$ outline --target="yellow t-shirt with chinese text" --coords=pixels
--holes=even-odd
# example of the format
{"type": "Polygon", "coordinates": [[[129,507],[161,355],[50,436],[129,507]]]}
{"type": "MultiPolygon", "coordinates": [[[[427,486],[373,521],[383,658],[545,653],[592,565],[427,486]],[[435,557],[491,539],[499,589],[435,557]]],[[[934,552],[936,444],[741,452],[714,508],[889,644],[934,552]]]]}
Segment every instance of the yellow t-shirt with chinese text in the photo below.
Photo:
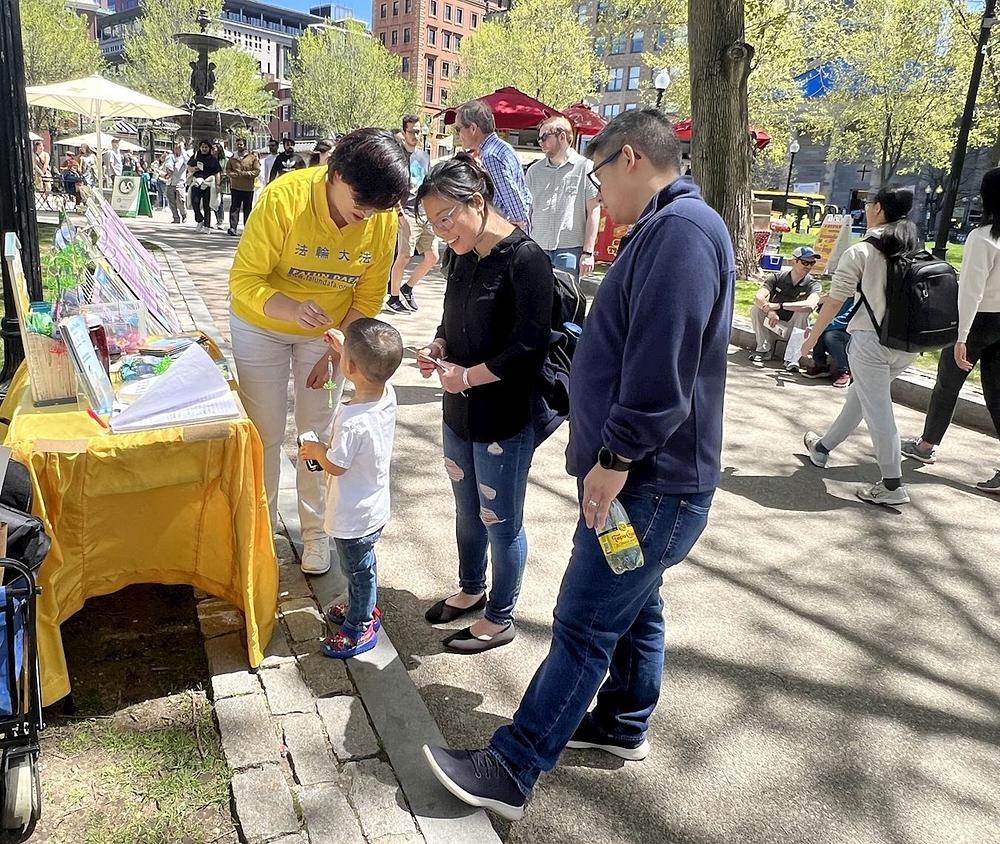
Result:
{"type": "Polygon", "coordinates": [[[394,254],[397,232],[397,217],[394,211],[379,212],[362,222],[339,228],[331,218],[326,195],[326,166],[289,172],[268,185],[262,192],[249,217],[230,272],[231,309],[237,317],[257,327],[282,333],[310,336],[322,335],[324,328],[308,329],[292,323],[265,316],[264,303],[278,291],[298,301],[313,300],[330,316],[333,326],[339,326],[351,307],[370,317],[381,311],[394,254]]]}

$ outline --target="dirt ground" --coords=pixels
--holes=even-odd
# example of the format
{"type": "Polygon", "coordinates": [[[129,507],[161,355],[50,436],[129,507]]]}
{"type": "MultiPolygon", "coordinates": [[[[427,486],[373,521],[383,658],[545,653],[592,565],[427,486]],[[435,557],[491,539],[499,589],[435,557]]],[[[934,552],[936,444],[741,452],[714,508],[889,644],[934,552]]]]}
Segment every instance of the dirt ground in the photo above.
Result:
{"type": "Polygon", "coordinates": [[[205,685],[209,677],[190,587],[136,586],[91,601],[62,627],[73,687],[72,714],[63,702],[47,709],[40,764],[43,796],[42,818],[29,841],[80,844],[222,844],[238,840],[229,809],[229,778],[205,685]]]}

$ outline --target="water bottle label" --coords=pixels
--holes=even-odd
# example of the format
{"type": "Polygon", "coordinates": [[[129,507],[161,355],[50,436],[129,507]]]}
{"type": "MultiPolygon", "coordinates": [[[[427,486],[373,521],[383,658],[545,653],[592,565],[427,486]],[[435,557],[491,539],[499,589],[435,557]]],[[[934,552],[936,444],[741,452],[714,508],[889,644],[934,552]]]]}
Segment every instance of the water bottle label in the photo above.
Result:
{"type": "Polygon", "coordinates": [[[607,556],[638,547],[639,543],[633,527],[630,523],[623,522],[618,524],[616,528],[598,535],[599,540],[603,553],[607,556]]]}

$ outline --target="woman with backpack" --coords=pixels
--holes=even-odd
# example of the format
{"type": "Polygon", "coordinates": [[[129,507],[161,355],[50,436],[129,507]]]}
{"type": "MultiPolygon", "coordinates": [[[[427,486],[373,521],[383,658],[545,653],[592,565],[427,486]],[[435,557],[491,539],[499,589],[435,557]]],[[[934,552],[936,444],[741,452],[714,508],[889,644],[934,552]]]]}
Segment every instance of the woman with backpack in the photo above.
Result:
{"type": "Polygon", "coordinates": [[[918,352],[905,352],[882,346],[877,328],[887,317],[886,290],[889,261],[914,251],[920,244],[917,226],[906,218],[912,206],[912,191],[885,186],[867,201],[865,208],[868,230],[862,241],[846,250],[838,263],[826,301],[802,348],[801,355],[807,356],[846,300],[857,293],[868,304],[856,308],[846,327],[849,334],[848,357],[853,380],[841,413],[823,435],[808,430],[803,439],[811,461],[816,467],[825,468],[831,452],[845,440],[864,419],[869,429],[881,475],[881,481],[859,487],[855,492],[862,501],[890,506],[909,503],[909,496],[901,481],[901,452],[891,396],[891,384],[917,357],[918,352]]]}
{"type": "Polygon", "coordinates": [[[485,617],[442,640],[446,648],[457,653],[477,653],[507,644],[515,638],[513,619],[527,554],[523,509],[528,474],[536,444],[531,398],[540,378],[550,342],[553,309],[554,279],[550,262],[540,247],[494,208],[492,180],[469,154],[462,153],[432,168],[415,196],[434,232],[451,249],[444,264],[447,280],[443,318],[433,340],[417,353],[420,370],[425,379],[437,372],[445,392],[443,403],[443,459],[455,495],[460,591],[434,604],[424,615],[431,624],[446,623],[483,608],[485,617]],[[486,597],[487,548],[492,560],[492,588],[486,597]]]}
{"type": "MultiPolygon", "coordinates": [[[[958,303],[959,319],[958,342],[942,351],[937,372],[937,377],[921,438],[903,441],[901,453],[926,463],[936,463],[936,452],[951,422],[961,389],[976,363],[980,364],[984,398],[996,431],[1000,436],[1000,167],[985,173],[981,186],[983,225],[972,232],[966,241],[960,274],[958,303]]],[[[982,492],[1000,494],[1000,467],[992,478],[975,485],[982,492]]]]}

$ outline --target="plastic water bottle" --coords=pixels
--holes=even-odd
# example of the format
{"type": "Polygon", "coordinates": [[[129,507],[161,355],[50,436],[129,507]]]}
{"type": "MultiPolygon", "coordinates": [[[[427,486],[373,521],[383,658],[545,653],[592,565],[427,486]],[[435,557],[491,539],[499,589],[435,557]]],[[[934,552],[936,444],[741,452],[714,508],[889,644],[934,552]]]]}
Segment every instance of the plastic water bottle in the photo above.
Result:
{"type": "Polygon", "coordinates": [[[598,540],[610,568],[617,576],[627,571],[637,569],[645,563],[640,544],[625,508],[616,498],[611,505],[606,523],[601,527],[595,527],[598,540]]]}

